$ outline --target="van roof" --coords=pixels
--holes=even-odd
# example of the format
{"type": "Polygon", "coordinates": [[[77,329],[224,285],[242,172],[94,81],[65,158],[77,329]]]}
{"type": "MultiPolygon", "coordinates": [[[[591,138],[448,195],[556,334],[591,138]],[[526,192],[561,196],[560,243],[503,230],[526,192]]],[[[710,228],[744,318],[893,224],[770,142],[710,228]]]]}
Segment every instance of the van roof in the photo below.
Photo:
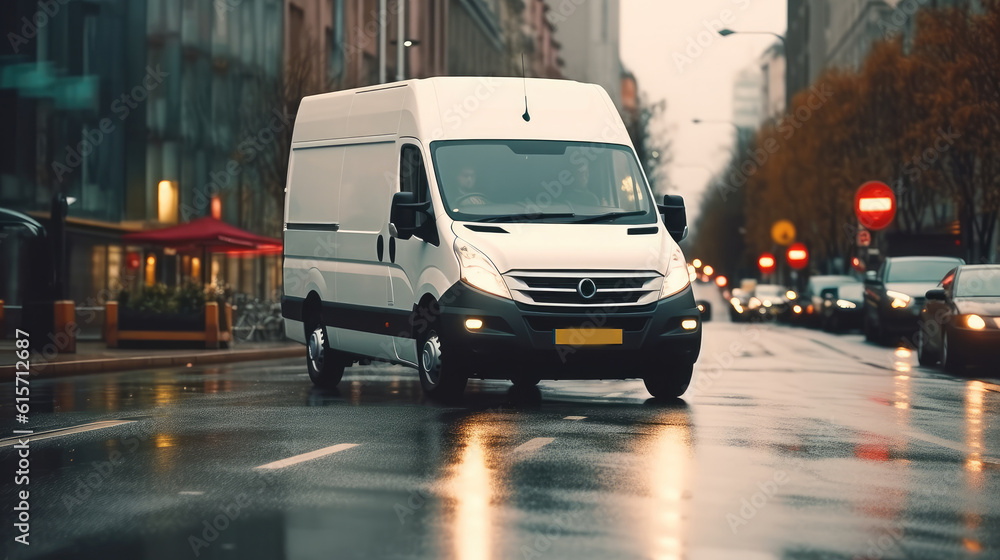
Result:
{"type": "Polygon", "coordinates": [[[481,77],[435,77],[310,96],[303,99],[298,112],[293,133],[293,144],[338,139],[387,135],[415,137],[424,141],[474,139],[533,139],[599,142],[632,146],[627,131],[610,98],[601,86],[564,80],[481,77]],[[525,95],[530,119],[525,122],[525,95]]]}

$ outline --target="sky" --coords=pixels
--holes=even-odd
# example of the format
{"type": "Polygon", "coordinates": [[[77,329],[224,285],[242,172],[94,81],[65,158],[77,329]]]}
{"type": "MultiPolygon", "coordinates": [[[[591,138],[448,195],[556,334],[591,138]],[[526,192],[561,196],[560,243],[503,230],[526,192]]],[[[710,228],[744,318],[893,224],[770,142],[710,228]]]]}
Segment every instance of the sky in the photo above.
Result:
{"type": "Polygon", "coordinates": [[[735,35],[723,37],[712,31],[721,25],[737,31],[769,31],[784,35],[786,28],[787,0],[620,0],[620,56],[624,65],[636,75],[640,90],[651,103],[665,98],[667,105],[666,113],[653,128],[653,133],[666,135],[672,145],[673,161],[667,168],[672,186],[671,193],[684,195],[690,223],[694,222],[702,193],[713,175],[722,169],[730,157],[735,134],[733,126],[725,124],[693,124],[691,119],[732,121],[733,85],[737,74],[751,64],[755,65],[764,51],[778,39],[767,35],[735,35]]]}

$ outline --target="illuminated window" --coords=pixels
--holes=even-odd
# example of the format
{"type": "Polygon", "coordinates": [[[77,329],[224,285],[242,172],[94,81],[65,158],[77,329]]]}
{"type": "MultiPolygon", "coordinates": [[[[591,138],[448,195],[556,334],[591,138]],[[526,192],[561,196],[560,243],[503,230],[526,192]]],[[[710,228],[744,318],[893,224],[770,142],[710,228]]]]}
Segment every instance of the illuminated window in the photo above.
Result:
{"type": "Polygon", "coordinates": [[[155,284],[156,260],[156,256],[151,254],[147,257],[146,261],[145,274],[145,282],[146,286],[151,286],[155,284]]]}
{"type": "Polygon", "coordinates": [[[158,220],[161,222],[171,224],[177,223],[178,209],[178,187],[177,182],[173,181],[164,180],[159,182],[158,187],[158,220]]]}

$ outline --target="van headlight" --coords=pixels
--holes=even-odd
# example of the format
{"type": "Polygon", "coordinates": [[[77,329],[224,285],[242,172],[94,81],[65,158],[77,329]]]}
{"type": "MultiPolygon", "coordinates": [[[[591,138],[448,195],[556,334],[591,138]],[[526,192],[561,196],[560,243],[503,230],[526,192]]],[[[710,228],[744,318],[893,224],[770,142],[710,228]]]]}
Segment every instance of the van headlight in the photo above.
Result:
{"type": "Polygon", "coordinates": [[[690,285],[691,279],[686,261],[680,247],[675,247],[668,264],[659,299],[663,299],[675,295],[690,285]]]}
{"type": "Polygon", "coordinates": [[[480,251],[470,244],[458,237],[453,245],[460,265],[462,281],[473,287],[488,293],[508,299],[512,299],[510,293],[503,279],[495,265],[480,251]]]}

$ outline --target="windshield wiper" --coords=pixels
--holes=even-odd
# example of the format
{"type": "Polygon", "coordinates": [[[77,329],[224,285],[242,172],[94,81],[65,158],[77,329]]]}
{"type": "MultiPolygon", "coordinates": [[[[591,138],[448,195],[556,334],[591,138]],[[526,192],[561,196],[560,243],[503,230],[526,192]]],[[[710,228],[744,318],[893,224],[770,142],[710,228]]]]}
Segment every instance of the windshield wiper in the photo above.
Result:
{"type": "Polygon", "coordinates": [[[617,211],[599,215],[591,216],[572,222],[578,224],[593,223],[607,220],[612,221],[622,217],[641,216],[647,214],[647,209],[642,211],[633,211],[627,212],[617,211]]]}
{"type": "Polygon", "coordinates": [[[517,214],[490,216],[473,221],[483,223],[514,222],[521,220],[530,221],[541,220],[545,219],[572,218],[577,215],[574,213],[527,213],[523,214],[517,214]]]}

